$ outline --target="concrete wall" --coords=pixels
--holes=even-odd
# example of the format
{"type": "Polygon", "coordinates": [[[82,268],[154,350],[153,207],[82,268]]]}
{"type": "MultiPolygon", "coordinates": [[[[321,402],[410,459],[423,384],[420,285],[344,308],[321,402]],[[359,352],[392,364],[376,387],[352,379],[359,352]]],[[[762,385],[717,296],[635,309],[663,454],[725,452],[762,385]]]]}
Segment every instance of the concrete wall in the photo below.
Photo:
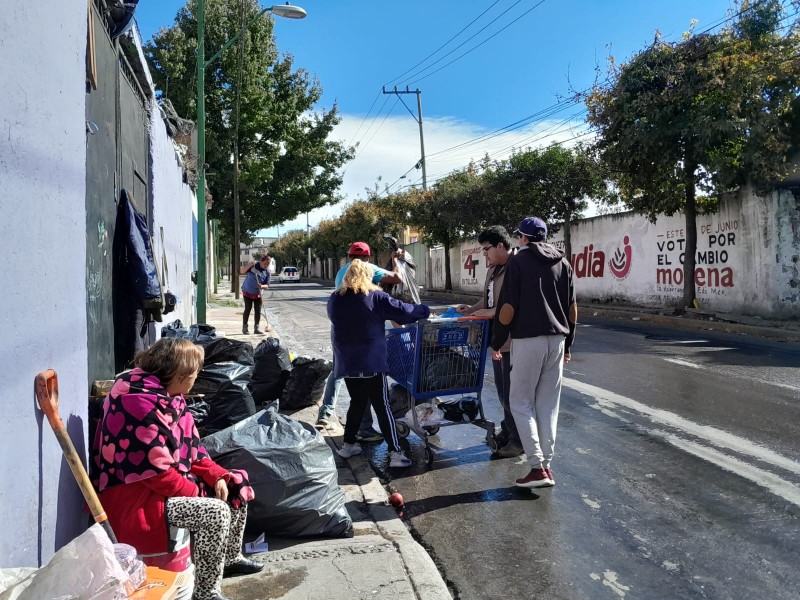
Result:
{"type": "MultiPolygon", "coordinates": [[[[800,203],[790,191],[773,192],[767,199],[756,196],[748,189],[742,189],[737,195],[725,200],[716,214],[697,216],[698,242],[695,278],[698,298],[702,306],[710,310],[782,319],[800,317],[800,203]]],[[[671,306],[681,303],[683,280],[682,266],[685,231],[684,215],[662,216],[653,224],[643,216],[628,212],[578,221],[572,225],[572,263],[575,270],[576,288],[580,302],[607,301],[627,302],[656,307],[671,306]]],[[[476,240],[461,243],[451,250],[452,285],[454,290],[480,293],[488,267],[476,240]]],[[[431,249],[431,271],[426,284],[433,289],[444,289],[443,248],[431,249]]],[[[549,239],[563,249],[563,232],[549,239]]]]}
{"type": "Polygon", "coordinates": [[[0,149],[0,236],[5,254],[0,275],[0,329],[4,341],[0,350],[0,416],[0,513],[4,518],[0,547],[0,567],[39,565],[85,527],[81,496],[50,428],[41,418],[32,393],[35,374],[51,367],[59,374],[61,415],[80,453],[85,457],[87,409],[87,339],[85,269],[86,253],[85,206],[85,52],[87,12],[86,0],[68,0],[56,3],[9,3],[0,22],[0,149]]]}
{"type": "MultiPolygon", "coordinates": [[[[166,282],[165,291],[169,290],[178,297],[179,301],[175,311],[164,316],[165,323],[179,319],[187,326],[196,320],[195,304],[196,287],[191,280],[191,274],[195,267],[193,238],[196,225],[196,196],[191,187],[183,182],[183,169],[181,161],[169,136],[157,105],[153,99],[150,114],[150,188],[152,196],[154,253],[161,273],[162,281],[166,282]]],[[[208,265],[209,279],[213,282],[213,262],[208,265]]],[[[156,326],[159,338],[161,327],[156,326]]]]}

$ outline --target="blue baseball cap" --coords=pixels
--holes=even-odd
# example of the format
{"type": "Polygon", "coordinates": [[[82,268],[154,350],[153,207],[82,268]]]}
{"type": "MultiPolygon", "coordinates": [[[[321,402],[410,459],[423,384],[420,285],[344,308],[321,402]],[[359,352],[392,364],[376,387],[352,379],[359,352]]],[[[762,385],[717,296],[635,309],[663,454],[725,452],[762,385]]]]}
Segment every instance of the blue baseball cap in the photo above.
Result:
{"type": "Polygon", "coordinates": [[[524,235],[533,241],[544,241],[547,236],[547,227],[545,223],[542,219],[535,217],[527,217],[521,221],[517,229],[513,233],[515,236],[524,235]]]}

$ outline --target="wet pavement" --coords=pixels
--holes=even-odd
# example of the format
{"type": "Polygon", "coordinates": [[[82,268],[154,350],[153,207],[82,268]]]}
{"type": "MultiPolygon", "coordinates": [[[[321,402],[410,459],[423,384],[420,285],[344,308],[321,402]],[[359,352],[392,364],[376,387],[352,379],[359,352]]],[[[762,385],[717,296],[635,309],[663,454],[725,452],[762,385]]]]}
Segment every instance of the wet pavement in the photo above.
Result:
{"type": "MultiPolygon", "coordinates": [[[[515,488],[512,481],[528,471],[523,459],[494,459],[484,441],[484,431],[469,424],[443,428],[435,438],[436,457],[431,469],[425,465],[421,442],[413,433],[404,443],[415,464],[407,470],[387,469],[386,444],[370,445],[366,455],[390,490],[398,489],[406,499],[405,521],[415,538],[428,549],[456,598],[490,598],[502,595],[524,598],[796,598],[800,580],[800,464],[800,345],[711,332],[683,332],[644,322],[619,323],[591,315],[582,319],[571,363],[565,373],[554,472],[556,487],[534,492],[515,488]]],[[[267,307],[274,327],[293,352],[330,357],[329,326],[324,312],[329,288],[302,282],[277,289],[267,307]]],[[[489,367],[483,392],[487,417],[498,421],[501,417],[489,367]]],[[[346,414],[347,398],[344,388],[336,412],[346,414]]]]}

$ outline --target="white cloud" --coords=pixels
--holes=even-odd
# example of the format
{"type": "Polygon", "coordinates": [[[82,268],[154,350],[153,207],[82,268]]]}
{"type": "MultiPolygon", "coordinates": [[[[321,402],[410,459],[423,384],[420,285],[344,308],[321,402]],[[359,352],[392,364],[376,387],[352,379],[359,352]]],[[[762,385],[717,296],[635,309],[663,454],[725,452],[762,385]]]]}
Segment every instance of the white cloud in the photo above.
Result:
{"type": "MultiPolygon", "coordinates": [[[[365,188],[373,188],[380,176],[379,190],[390,184],[393,192],[411,184],[422,186],[422,172],[412,167],[420,160],[419,128],[410,115],[391,116],[373,121],[372,117],[362,124],[363,116],[344,115],[332,136],[348,143],[359,142],[356,158],[345,166],[344,181],[341,192],[346,199],[341,203],[312,211],[309,215],[310,226],[314,227],[320,220],[338,216],[347,203],[365,196],[365,188]],[[408,170],[407,178],[397,181],[408,170]]],[[[582,116],[569,117],[580,110],[573,107],[572,111],[563,115],[561,119],[540,121],[522,128],[497,134],[481,126],[450,118],[433,118],[423,120],[424,128],[428,186],[455,169],[465,168],[471,159],[480,161],[487,152],[492,160],[500,160],[510,155],[513,149],[545,146],[555,142],[571,145],[578,141],[576,137],[586,133],[587,129],[582,116]],[[473,141],[483,136],[487,137],[478,141],[473,141]]],[[[306,217],[302,216],[281,226],[281,233],[294,229],[306,229],[306,217]]],[[[268,230],[269,235],[276,235],[276,228],[268,230]]]]}

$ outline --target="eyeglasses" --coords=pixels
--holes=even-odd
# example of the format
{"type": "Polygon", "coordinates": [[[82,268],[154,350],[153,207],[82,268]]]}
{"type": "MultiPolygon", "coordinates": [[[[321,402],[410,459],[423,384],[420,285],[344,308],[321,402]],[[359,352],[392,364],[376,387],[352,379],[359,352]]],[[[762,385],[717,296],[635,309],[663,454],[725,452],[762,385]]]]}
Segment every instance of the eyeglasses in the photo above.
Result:
{"type": "Polygon", "coordinates": [[[486,253],[487,252],[492,248],[496,247],[496,245],[491,245],[487,246],[482,246],[482,252],[486,253]]]}

